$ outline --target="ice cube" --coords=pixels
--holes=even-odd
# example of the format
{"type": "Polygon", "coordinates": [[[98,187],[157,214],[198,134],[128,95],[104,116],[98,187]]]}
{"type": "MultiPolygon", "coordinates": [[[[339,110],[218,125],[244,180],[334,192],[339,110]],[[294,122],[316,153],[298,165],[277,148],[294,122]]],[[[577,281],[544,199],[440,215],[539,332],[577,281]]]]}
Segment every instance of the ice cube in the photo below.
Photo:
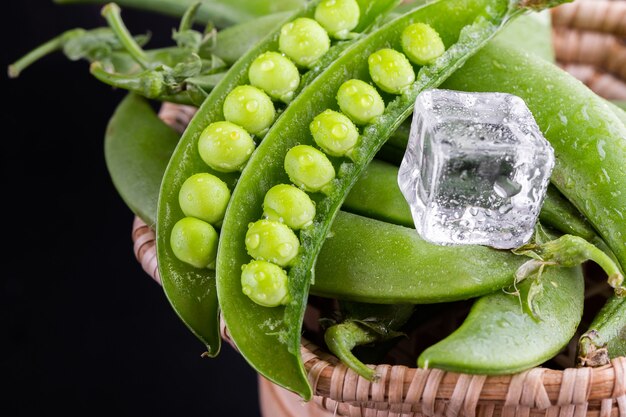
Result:
{"type": "Polygon", "coordinates": [[[554,151],[541,133],[531,113],[520,97],[501,93],[469,93],[446,90],[426,90],[416,100],[409,143],[398,174],[399,185],[410,206],[417,231],[425,240],[438,244],[480,244],[502,249],[517,248],[530,240],[539,214],[554,163],[554,151]]]}

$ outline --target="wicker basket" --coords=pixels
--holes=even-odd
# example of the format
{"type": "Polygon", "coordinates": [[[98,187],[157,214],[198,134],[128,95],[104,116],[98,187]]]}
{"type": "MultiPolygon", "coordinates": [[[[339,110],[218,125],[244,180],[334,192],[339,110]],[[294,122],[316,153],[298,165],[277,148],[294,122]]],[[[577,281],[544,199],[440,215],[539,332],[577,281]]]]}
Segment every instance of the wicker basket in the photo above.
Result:
{"type": "MultiPolygon", "coordinates": [[[[613,359],[610,364],[597,368],[568,368],[562,371],[538,367],[522,373],[506,376],[486,376],[461,374],[432,369],[426,370],[397,365],[379,365],[375,367],[381,379],[375,382],[367,381],[346,367],[334,357],[303,338],[302,355],[315,394],[314,401],[305,404],[295,395],[259,377],[259,385],[262,411],[265,417],[319,417],[337,415],[356,417],[463,416],[518,416],[522,417],[539,416],[570,417],[575,416],[626,417],[626,357],[613,359]]],[[[626,15],[626,1],[591,0],[579,2],[561,6],[553,10],[554,40],[558,63],[584,82],[600,95],[612,99],[626,99],[626,15]]],[[[132,228],[135,253],[144,270],[159,283],[154,232],[144,223],[137,218],[132,228]]],[[[160,117],[181,133],[195,112],[194,108],[165,104],[161,107],[160,117]]],[[[223,326],[221,334],[229,342],[227,330],[223,326]]]]}

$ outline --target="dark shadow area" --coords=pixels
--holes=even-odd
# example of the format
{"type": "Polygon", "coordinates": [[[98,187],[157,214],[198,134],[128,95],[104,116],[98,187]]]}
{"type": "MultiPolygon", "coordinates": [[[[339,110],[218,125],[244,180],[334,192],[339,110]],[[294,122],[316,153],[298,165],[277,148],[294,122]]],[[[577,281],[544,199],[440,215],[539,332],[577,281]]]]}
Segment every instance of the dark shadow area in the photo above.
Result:
{"type": "MultiPolygon", "coordinates": [[[[92,416],[254,416],[259,414],[254,371],[227,345],[218,359],[201,359],[203,347],[174,314],[160,287],[148,277],[134,259],[130,235],[133,216],[114,190],[104,163],[103,140],[106,122],[125,93],[115,91],[90,77],[86,62],[70,63],[60,53],[47,58],[28,69],[16,80],[7,80],[6,66],[28,50],[65,30],[78,26],[88,28],[104,25],[97,6],[58,6],[47,0],[23,0],[9,3],[2,14],[1,80],[3,104],[9,109],[2,112],[2,238],[9,251],[3,254],[0,291],[0,377],[5,388],[0,396],[0,416],[37,416],[54,414],[92,416]]],[[[167,45],[176,20],[125,9],[124,18],[134,33],[152,31],[152,45],[167,45]]]]}

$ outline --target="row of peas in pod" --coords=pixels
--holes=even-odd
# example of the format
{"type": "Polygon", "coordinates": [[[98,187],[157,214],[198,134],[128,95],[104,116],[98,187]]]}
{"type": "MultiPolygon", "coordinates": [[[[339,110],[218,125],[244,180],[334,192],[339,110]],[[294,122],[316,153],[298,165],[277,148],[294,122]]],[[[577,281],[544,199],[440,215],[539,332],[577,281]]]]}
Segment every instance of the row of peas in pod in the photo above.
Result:
{"type": "MultiPolygon", "coordinates": [[[[217,173],[231,173],[241,171],[255,149],[254,138],[262,138],[274,121],[277,113],[274,102],[289,104],[300,84],[301,72],[310,68],[330,49],[331,37],[339,40],[348,38],[359,22],[360,10],[356,0],[323,0],[316,6],[314,18],[299,18],[286,24],[281,29],[278,44],[279,52],[273,51],[264,52],[253,61],[248,70],[249,85],[241,85],[233,89],[224,100],[223,109],[224,121],[213,122],[203,130],[198,141],[197,150],[201,159],[217,173]]],[[[198,173],[188,178],[181,187],[179,193],[179,205],[185,216],[174,225],[170,237],[170,245],[175,256],[180,260],[197,268],[214,268],[219,237],[216,229],[220,226],[230,199],[230,191],[226,183],[216,175],[209,173],[198,173]]],[[[293,250],[297,253],[298,247],[296,238],[291,240],[292,247],[284,246],[279,249],[286,259],[293,250]]],[[[284,226],[286,230],[281,229],[283,233],[294,233],[279,220],[279,216],[267,221],[269,228],[284,226]]],[[[290,190],[274,193],[276,201],[289,200],[290,190]]],[[[307,209],[315,213],[312,203],[307,209]]],[[[292,227],[299,222],[289,223],[292,227]]]]}
{"type": "MultiPolygon", "coordinates": [[[[280,184],[273,187],[266,194],[263,203],[263,219],[250,224],[245,239],[246,250],[253,260],[242,267],[241,282],[243,292],[258,304],[269,307],[287,304],[289,300],[288,287],[288,275],[284,268],[288,268],[298,253],[300,243],[296,232],[312,225],[315,214],[315,205],[308,193],[330,193],[336,174],[335,168],[329,157],[338,158],[340,165],[342,157],[352,159],[352,152],[360,139],[359,127],[373,122],[385,111],[385,103],[375,86],[358,79],[349,79],[340,86],[336,97],[339,111],[327,109],[316,116],[309,125],[313,140],[319,148],[308,145],[296,145],[285,154],[284,168],[292,184],[280,184]]],[[[388,94],[400,95],[415,82],[415,72],[412,64],[419,65],[430,64],[445,52],[445,47],[438,33],[426,23],[416,23],[407,27],[402,34],[401,44],[404,53],[388,48],[378,50],[367,57],[370,78],[379,89],[388,94]]]]}

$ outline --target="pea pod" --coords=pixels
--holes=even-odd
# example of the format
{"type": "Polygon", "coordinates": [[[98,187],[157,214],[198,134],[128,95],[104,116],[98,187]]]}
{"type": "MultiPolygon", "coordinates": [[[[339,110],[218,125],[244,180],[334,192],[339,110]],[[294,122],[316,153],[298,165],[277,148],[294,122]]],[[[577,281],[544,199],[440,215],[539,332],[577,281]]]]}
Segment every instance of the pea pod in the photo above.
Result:
{"type": "Polygon", "coordinates": [[[587,331],[580,337],[578,348],[578,363],[583,366],[601,366],[609,363],[610,359],[621,356],[626,356],[626,298],[622,297],[612,296],[596,316],[587,331]]]}
{"type": "MultiPolygon", "coordinates": [[[[380,220],[409,227],[414,227],[409,207],[401,193],[397,184],[398,167],[382,161],[374,160],[367,168],[357,182],[344,202],[342,209],[354,213],[380,220]]],[[[547,193],[540,215],[540,219],[543,224],[554,228],[563,233],[579,236],[605,248],[603,243],[586,219],[551,185],[547,193]]]]}
{"type": "Polygon", "coordinates": [[[617,100],[612,102],[615,106],[623,110],[626,110],[626,100],[617,100]]]}
{"type": "Polygon", "coordinates": [[[584,215],[614,253],[622,267],[626,267],[626,168],[626,127],[605,102],[571,76],[543,60],[503,46],[496,40],[479,55],[468,61],[462,70],[463,76],[455,74],[444,84],[446,88],[469,91],[497,91],[515,94],[523,98],[533,114],[540,128],[555,150],[556,164],[551,178],[552,182],[584,215]],[[528,71],[529,66],[537,71],[528,71]],[[539,85],[543,93],[538,92],[539,85]]]}
{"type": "MultiPolygon", "coordinates": [[[[450,371],[475,374],[507,374],[519,372],[537,366],[557,354],[569,341],[574,334],[581,319],[584,299],[584,280],[580,266],[573,268],[549,268],[542,278],[542,292],[538,302],[542,318],[539,322],[523,311],[517,296],[501,292],[483,297],[475,303],[463,324],[453,333],[443,340],[425,350],[418,358],[418,366],[425,368],[438,368],[450,371]]],[[[526,282],[520,285],[520,293],[529,288],[530,282],[526,282]]]]}
{"type": "Polygon", "coordinates": [[[146,101],[138,96],[129,94],[118,106],[107,127],[105,138],[105,158],[109,172],[114,185],[122,198],[129,208],[149,225],[155,225],[158,194],[164,172],[172,152],[178,141],[178,134],[160,120],[146,101]]]}
{"type": "MultiPolygon", "coordinates": [[[[466,299],[490,293],[512,284],[514,272],[525,262],[527,258],[481,246],[450,247],[434,245],[422,240],[414,230],[343,212],[339,212],[319,255],[315,270],[315,281],[311,288],[311,293],[323,296],[362,302],[391,304],[396,303],[426,304],[466,299]]],[[[231,297],[239,296],[233,291],[231,297]]]]}
{"type": "MultiPolygon", "coordinates": [[[[418,9],[389,23],[351,47],[299,95],[272,128],[245,168],[225,216],[217,262],[219,295],[223,314],[233,338],[243,356],[262,374],[284,386],[294,386],[294,375],[300,375],[304,383],[304,373],[299,355],[300,345],[300,328],[316,258],[345,196],[358,177],[388,136],[411,112],[416,95],[424,88],[435,86],[460,66],[468,56],[479,49],[516,11],[508,10],[509,3],[496,1],[437,1],[418,9]],[[354,149],[351,162],[343,160],[337,163],[338,178],[320,188],[326,195],[318,197],[313,227],[300,231],[301,250],[289,270],[289,291],[291,299],[284,309],[280,307],[268,309],[256,305],[241,293],[240,277],[242,265],[250,261],[244,242],[248,223],[261,218],[263,195],[274,185],[291,181],[283,170],[284,158],[296,144],[313,144],[307,128],[314,117],[329,108],[336,108],[334,96],[345,79],[368,79],[368,56],[379,49],[391,46],[399,49],[400,36],[405,27],[415,22],[426,22],[437,31],[449,50],[431,66],[422,67],[417,76],[417,81],[405,93],[392,101],[377,122],[364,128],[359,146],[354,149]],[[278,356],[283,364],[279,373],[273,363],[278,356]],[[271,331],[258,324],[272,322],[271,331]],[[288,355],[296,356],[297,362],[288,359],[288,355]],[[485,13],[485,7],[490,7],[489,17],[485,13]],[[269,362],[270,351],[273,360],[269,362]]],[[[307,398],[306,391],[299,391],[307,398]]],[[[304,182],[303,187],[312,188],[304,182]]]]}
{"type": "MultiPolygon", "coordinates": [[[[182,319],[207,346],[210,355],[218,354],[220,343],[219,331],[217,323],[217,304],[214,275],[212,271],[195,268],[180,261],[173,253],[170,246],[170,237],[174,226],[184,215],[180,209],[178,197],[179,191],[184,181],[191,176],[200,172],[209,173],[220,179],[232,190],[239,176],[238,172],[221,172],[207,166],[198,152],[198,142],[203,130],[213,123],[224,120],[224,106],[226,100],[237,87],[252,88],[246,85],[248,81],[248,70],[257,57],[266,52],[278,50],[278,43],[281,31],[279,26],[255,47],[250,50],[233,65],[228,73],[212,91],[194,117],[182,137],[171,159],[163,179],[159,200],[157,236],[157,248],[161,278],[165,292],[173,307],[182,319]]],[[[351,42],[339,42],[322,57],[317,64],[303,75],[298,88],[302,89],[327,67],[351,42]]],[[[300,17],[310,17],[314,13],[316,2],[312,2],[302,10],[284,19],[282,23],[289,23],[300,17]]],[[[376,17],[368,7],[361,14],[361,20],[371,25],[376,17]]],[[[301,383],[292,388],[306,393],[309,388],[301,383]]],[[[394,7],[395,1],[378,2],[388,8],[394,7]]],[[[261,132],[257,138],[263,137],[261,132]]]]}
{"type": "Polygon", "coordinates": [[[219,31],[216,37],[215,45],[211,48],[211,52],[224,60],[227,64],[232,65],[242,56],[256,45],[260,41],[289,17],[293,13],[287,12],[282,12],[256,18],[254,20],[232,26],[219,31]]]}
{"type": "Polygon", "coordinates": [[[534,13],[520,17],[503,29],[494,39],[498,39],[502,46],[506,48],[511,48],[522,49],[552,63],[555,62],[555,54],[552,39],[552,30],[549,10],[539,13],[534,13]]]}
{"type": "Polygon", "coordinates": [[[409,227],[414,227],[413,221],[408,204],[404,198],[397,184],[397,167],[381,161],[374,160],[369,165],[350,192],[343,205],[344,210],[372,218],[409,227]]]}

